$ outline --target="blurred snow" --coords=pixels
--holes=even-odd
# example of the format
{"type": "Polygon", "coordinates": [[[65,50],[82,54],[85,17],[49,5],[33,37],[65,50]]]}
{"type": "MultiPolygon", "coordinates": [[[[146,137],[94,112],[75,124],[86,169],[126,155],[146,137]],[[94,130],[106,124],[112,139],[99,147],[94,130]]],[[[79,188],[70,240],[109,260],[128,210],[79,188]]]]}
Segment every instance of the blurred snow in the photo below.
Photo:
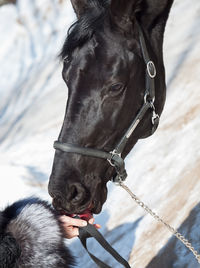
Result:
{"type": "Polygon", "coordinates": [[[61,76],[61,70],[62,66],[58,60],[58,54],[70,24],[76,19],[69,1],[57,1],[51,0],[43,1],[19,0],[17,6],[11,5],[7,5],[0,8],[0,41],[1,45],[0,52],[1,71],[0,76],[0,139],[1,151],[0,160],[2,173],[0,194],[1,206],[8,202],[28,194],[32,194],[36,193],[48,198],[46,185],[51,168],[53,155],[52,142],[58,134],[63,117],[67,95],[67,91],[61,76]],[[18,179],[19,183],[18,188],[10,186],[18,179]]]}
{"type": "MultiPolygon", "coordinates": [[[[29,195],[35,195],[50,200],[47,191],[48,178],[51,171],[54,152],[52,146],[53,142],[57,137],[62,123],[67,97],[67,89],[62,79],[61,73],[62,65],[59,61],[57,56],[61,47],[69,26],[75,19],[70,1],[58,0],[18,0],[17,6],[7,5],[0,8],[0,107],[0,207],[29,195]]],[[[164,50],[168,89],[167,100],[158,131],[151,137],[138,143],[127,158],[126,164],[129,176],[127,183],[134,192],[138,196],[172,225],[180,230],[192,243],[200,254],[200,207],[199,203],[200,181],[200,145],[199,141],[200,127],[200,6],[199,0],[176,0],[172,9],[166,30],[164,50]]],[[[139,207],[133,203],[129,196],[120,188],[115,186],[110,183],[108,199],[101,214],[95,220],[102,225],[102,232],[110,243],[130,262],[131,267],[140,268],[168,268],[199,267],[197,262],[189,251],[175,239],[171,235],[164,227],[158,224],[139,207]]],[[[89,258],[77,239],[68,242],[73,249],[74,255],[79,256],[77,267],[96,267],[89,258]]],[[[119,267],[92,239],[88,245],[97,255],[105,260],[113,267],[119,267]]]]}

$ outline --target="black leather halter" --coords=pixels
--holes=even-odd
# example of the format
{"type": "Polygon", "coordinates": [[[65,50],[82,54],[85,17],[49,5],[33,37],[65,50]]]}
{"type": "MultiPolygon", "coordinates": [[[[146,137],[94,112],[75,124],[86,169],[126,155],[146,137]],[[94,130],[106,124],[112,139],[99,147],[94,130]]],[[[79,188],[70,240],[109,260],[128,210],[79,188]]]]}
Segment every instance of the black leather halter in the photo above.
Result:
{"type": "Polygon", "coordinates": [[[148,52],[143,32],[139,24],[137,22],[139,32],[139,36],[140,44],[144,61],[146,65],[146,73],[145,77],[146,85],[146,89],[144,93],[144,101],[143,105],[123,137],[121,139],[114,150],[110,152],[106,152],[101,150],[91,148],[81,147],[80,146],[67,143],[63,143],[59,141],[54,141],[54,149],[69,153],[73,153],[91,157],[105,159],[116,169],[117,176],[111,180],[118,183],[125,180],[127,176],[127,172],[126,172],[124,159],[121,156],[122,153],[128,141],[132,135],[134,131],[145,115],[148,110],[152,110],[152,128],[151,135],[154,133],[158,126],[159,122],[159,115],[155,112],[155,108],[154,104],[155,100],[155,86],[156,68],[153,61],[151,59],[148,52]]]}

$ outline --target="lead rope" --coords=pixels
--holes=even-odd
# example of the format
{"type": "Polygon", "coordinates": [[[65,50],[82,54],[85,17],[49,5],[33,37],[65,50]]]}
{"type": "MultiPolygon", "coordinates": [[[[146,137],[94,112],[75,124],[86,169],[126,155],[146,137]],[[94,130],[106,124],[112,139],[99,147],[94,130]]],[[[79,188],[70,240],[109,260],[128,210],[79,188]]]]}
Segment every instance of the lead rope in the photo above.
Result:
{"type": "Polygon", "coordinates": [[[162,223],[174,236],[178,239],[191,251],[198,262],[199,264],[200,262],[200,256],[189,241],[180,233],[175,229],[167,223],[155,213],[145,204],[122,182],[119,182],[119,186],[121,186],[124,190],[128,191],[127,192],[136,203],[141,207],[157,221],[162,223]]]}

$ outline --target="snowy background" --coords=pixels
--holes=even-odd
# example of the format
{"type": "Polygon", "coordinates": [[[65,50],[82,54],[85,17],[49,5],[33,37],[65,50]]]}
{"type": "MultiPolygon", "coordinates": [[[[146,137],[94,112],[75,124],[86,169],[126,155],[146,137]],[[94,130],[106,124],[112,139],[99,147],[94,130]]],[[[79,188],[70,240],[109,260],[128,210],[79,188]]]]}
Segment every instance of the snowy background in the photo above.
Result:
{"type": "MultiPolygon", "coordinates": [[[[52,147],[53,141],[57,138],[63,119],[67,96],[67,88],[62,80],[61,73],[62,66],[57,57],[70,24],[76,19],[69,0],[19,0],[17,5],[7,5],[0,7],[0,175],[0,208],[27,195],[36,195],[48,200],[47,185],[53,159],[54,151],[52,147]]],[[[165,38],[164,52],[168,87],[167,100],[158,131],[151,137],[138,143],[132,151],[126,161],[129,177],[126,182],[134,192],[155,211],[186,236],[200,254],[200,117],[200,0],[175,0],[167,27],[165,38]]],[[[196,268],[200,266],[189,251],[179,242],[161,225],[156,222],[131,200],[125,191],[110,183],[108,199],[101,214],[96,217],[96,222],[102,224],[102,232],[110,243],[129,261],[131,267],[140,268],[196,268]]],[[[91,268],[96,267],[89,258],[77,239],[68,242],[73,250],[75,256],[79,256],[77,267],[91,268]]],[[[120,268],[96,243],[91,240],[88,246],[113,267],[120,268]]]]}

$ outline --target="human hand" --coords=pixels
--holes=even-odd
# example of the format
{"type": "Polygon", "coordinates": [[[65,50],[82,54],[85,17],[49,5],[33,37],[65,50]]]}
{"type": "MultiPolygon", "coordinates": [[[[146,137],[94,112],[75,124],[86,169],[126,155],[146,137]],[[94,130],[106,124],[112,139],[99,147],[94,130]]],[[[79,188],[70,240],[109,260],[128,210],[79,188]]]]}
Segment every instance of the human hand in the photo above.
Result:
{"type": "MultiPolygon", "coordinates": [[[[64,215],[63,215],[59,217],[59,221],[60,221],[62,226],[64,230],[64,232],[65,238],[66,238],[70,239],[78,236],[79,235],[79,231],[78,227],[83,227],[87,226],[87,221],[79,219],[77,219],[64,215]]],[[[94,224],[95,227],[98,229],[102,227],[98,224],[95,224],[94,223],[94,218],[92,218],[88,221],[90,224],[94,224]]]]}

